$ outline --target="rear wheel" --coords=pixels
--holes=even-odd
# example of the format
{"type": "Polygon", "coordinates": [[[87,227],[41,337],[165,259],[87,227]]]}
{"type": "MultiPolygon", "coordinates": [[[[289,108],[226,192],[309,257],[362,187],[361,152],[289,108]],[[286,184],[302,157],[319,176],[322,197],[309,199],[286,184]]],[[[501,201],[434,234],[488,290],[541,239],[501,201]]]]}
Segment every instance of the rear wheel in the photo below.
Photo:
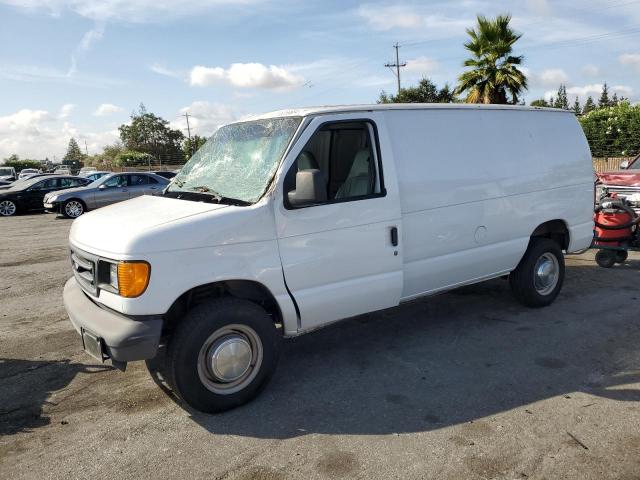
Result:
{"type": "Polygon", "coordinates": [[[12,216],[16,214],[17,212],[17,208],[16,203],[10,200],[2,200],[4,201],[0,201],[0,216],[12,216]]]}
{"type": "Polygon", "coordinates": [[[524,256],[516,268],[510,275],[510,285],[517,300],[526,306],[536,308],[547,306],[553,302],[559,293],[563,283],[565,271],[564,257],[561,248],[555,241],[545,238],[533,238],[524,256]]]}
{"type": "Polygon", "coordinates": [[[617,256],[615,252],[608,250],[600,250],[596,253],[595,258],[596,262],[600,267],[605,268],[609,268],[613,267],[616,262],[616,258],[617,256]]]}
{"type": "Polygon", "coordinates": [[[628,251],[624,250],[618,250],[620,251],[616,251],[615,262],[618,263],[623,263],[627,260],[628,256],[628,251]]]}
{"type": "Polygon", "coordinates": [[[65,217],[70,218],[76,218],[82,215],[85,211],[84,205],[81,201],[74,199],[70,199],[72,200],[68,200],[63,204],[62,211],[65,217]]]}
{"type": "Polygon", "coordinates": [[[169,342],[164,370],[167,382],[178,396],[193,408],[208,413],[221,412],[243,404],[255,397],[267,383],[275,369],[280,350],[281,335],[276,328],[271,317],[260,306],[248,301],[231,298],[221,298],[202,304],[189,311],[177,328],[169,342]]]}

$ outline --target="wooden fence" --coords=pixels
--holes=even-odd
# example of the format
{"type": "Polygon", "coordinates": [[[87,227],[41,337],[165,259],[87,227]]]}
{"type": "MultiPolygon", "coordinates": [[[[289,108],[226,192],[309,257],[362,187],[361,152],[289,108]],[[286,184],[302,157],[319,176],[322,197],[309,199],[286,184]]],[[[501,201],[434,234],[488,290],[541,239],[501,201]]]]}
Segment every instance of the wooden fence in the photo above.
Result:
{"type": "Polygon", "coordinates": [[[593,157],[593,164],[595,172],[600,172],[620,170],[620,164],[626,160],[630,161],[635,157],[606,157],[602,158],[593,157]]]}

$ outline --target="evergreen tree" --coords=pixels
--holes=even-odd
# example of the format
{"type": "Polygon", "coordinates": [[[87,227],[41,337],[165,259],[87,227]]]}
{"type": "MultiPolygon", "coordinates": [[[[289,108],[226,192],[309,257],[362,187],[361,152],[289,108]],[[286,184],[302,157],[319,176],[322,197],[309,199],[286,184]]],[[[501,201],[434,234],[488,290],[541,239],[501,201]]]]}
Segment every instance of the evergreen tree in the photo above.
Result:
{"type": "Polygon", "coordinates": [[[607,107],[611,105],[611,103],[608,95],[609,91],[608,87],[606,83],[603,84],[601,95],[598,102],[598,107],[601,108],[607,107]]]}
{"type": "Polygon", "coordinates": [[[575,115],[580,115],[582,111],[578,96],[576,96],[575,99],[573,107],[573,112],[574,110],[575,115]]]}
{"type": "Polygon", "coordinates": [[[64,162],[81,162],[83,159],[84,155],[83,155],[77,142],[74,138],[70,138],[68,146],[67,151],[63,159],[64,162]]]}
{"type": "Polygon", "coordinates": [[[585,115],[592,111],[596,109],[596,106],[594,101],[592,97],[590,96],[589,96],[586,101],[583,107],[582,113],[585,115]]]}
{"type": "Polygon", "coordinates": [[[619,99],[617,95],[618,94],[614,92],[611,102],[611,106],[614,106],[618,104],[620,100],[619,99]]]}
{"type": "Polygon", "coordinates": [[[561,84],[558,90],[556,99],[553,105],[555,109],[556,108],[567,110],[569,110],[569,106],[567,94],[565,85],[561,84]]]}

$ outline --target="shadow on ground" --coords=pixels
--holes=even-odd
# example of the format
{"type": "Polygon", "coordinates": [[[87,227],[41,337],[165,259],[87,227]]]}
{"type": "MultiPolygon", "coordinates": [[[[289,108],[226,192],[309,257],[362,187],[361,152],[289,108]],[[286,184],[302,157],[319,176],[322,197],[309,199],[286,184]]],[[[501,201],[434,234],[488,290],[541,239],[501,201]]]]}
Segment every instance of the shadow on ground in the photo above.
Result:
{"type": "Polygon", "coordinates": [[[48,417],[43,415],[43,408],[49,404],[48,399],[51,393],[64,388],[71,382],[78,373],[96,373],[95,369],[88,370],[86,365],[71,363],[67,360],[61,361],[34,361],[0,358],[0,436],[13,434],[48,425],[50,421],[48,417]],[[22,377],[20,381],[15,381],[18,376],[22,377]]]}
{"type": "Polygon", "coordinates": [[[371,435],[425,431],[476,420],[483,417],[513,409],[524,408],[537,401],[561,395],[569,402],[581,392],[609,399],[628,402],[640,402],[640,390],[628,385],[640,383],[640,316],[630,313],[637,308],[637,283],[632,290],[621,288],[601,295],[601,281],[629,278],[629,269],[640,270],[640,262],[629,262],[615,271],[604,272],[593,264],[568,267],[566,288],[553,306],[536,310],[525,309],[512,300],[506,280],[498,280],[463,288],[446,294],[410,303],[397,308],[355,318],[286,342],[276,375],[258,398],[245,406],[219,415],[206,415],[190,410],[192,419],[211,432],[263,438],[289,438],[310,433],[371,435]]]}

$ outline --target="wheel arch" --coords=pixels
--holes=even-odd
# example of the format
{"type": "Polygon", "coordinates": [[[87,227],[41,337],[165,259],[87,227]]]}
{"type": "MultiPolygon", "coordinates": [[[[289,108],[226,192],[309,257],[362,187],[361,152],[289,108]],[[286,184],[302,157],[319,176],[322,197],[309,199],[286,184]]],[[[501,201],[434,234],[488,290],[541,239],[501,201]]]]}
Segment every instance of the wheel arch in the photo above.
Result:
{"type": "Polygon", "coordinates": [[[257,304],[264,308],[282,333],[284,333],[284,317],[279,304],[272,292],[263,284],[254,280],[242,279],[229,279],[204,284],[193,287],[180,295],[173,303],[164,316],[166,333],[170,333],[181,320],[185,313],[194,306],[213,298],[230,297],[246,300],[257,304]]]}
{"type": "Polygon", "coordinates": [[[548,238],[557,242],[563,250],[568,250],[570,243],[570,232],[567,223],[561,219],[554,219],[544,222],[536,227],[530,236],[530,239],[537,238],[548,238]]]}

